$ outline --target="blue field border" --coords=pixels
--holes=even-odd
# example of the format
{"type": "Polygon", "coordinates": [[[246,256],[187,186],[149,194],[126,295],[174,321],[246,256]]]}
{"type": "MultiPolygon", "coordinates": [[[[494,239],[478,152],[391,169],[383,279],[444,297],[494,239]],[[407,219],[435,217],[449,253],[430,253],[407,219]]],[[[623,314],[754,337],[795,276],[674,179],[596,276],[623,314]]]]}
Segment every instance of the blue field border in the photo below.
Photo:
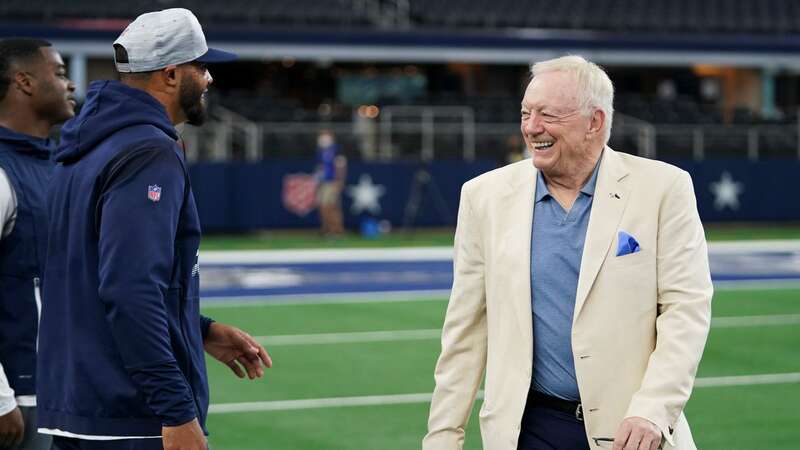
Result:
{"type": "MultiPolygon", "coordinates": [[[[418,293],[448,293],[453,281],[452,248],[419,248],[415,249],[376,249],[238,252],[218,252],[207,257],[207,261],[201,260],[201,298],[210,301],[227,299],[316,298],[328,296],[373,296],[379,300],[383,295],[392,296],[398,293],[411,297],[418,293]]],[[[800,286],[800,246],[797,242],[781,241],[765,241],[761,243],[736,243],[716,244],[710,254],[712,280],[717,288],[732,289],[749,287],[800,286]]]]}

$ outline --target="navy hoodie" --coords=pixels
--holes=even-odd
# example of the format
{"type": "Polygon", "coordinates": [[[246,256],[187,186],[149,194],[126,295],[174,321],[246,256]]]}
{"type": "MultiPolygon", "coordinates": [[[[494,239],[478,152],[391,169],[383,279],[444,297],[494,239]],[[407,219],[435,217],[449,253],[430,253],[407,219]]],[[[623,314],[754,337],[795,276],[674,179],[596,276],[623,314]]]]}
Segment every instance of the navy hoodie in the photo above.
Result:
{"type": "Polygon", "coordinates": [[[16,217],[12,231],[0,241],[0,359],[10,384],[16,395],[33,395],[35,391],[36,343],[39,316],[41,308],[39,286],[45,260],[47,219],[45,195],[52,166],[50,159],[51,144],[49,140],[18,133],[0,126],[0,165],[9,181],[16,199],[16,217]]]}
{"type": "Polygon", "coordinates": [[[42,287],[43,307],[39,340],[39,374],[37,383],[39,427],[82,435],[121,436],[160,436],[162,427],[183,424],[197,417],[203,428],[208,406],[208,393],[203,344],[210,322],[199,315],[197,258],[200,239],[199,221],[179,138],[162,105],[150,94],[115,81],[92,82],[80,114],[64,125],[48,196],[50,220],[47,250],[48,263],[42,287]]]}

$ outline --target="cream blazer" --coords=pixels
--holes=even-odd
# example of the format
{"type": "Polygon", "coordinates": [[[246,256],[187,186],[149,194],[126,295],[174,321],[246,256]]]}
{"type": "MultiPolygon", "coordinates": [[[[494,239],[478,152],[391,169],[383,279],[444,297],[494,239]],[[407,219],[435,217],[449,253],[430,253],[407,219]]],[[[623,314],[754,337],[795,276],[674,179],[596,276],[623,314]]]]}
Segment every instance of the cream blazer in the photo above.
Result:
{"type": "MultiPolygon", "coordinates": [[[[573,321],[572,344],[577,379],[584,410],[586,434],[592,450],[612,447],[606,443],[597,444],[592,438],[613,438],[623,418],[640,415],[662,429],[664,449],[696,450],[683,410],[689,397],[710,326],[712,289],[705,238],[689,173],[670,165],[618,152],[606,147],[602,155],[581,264],[573,321]],[[625,231],[637,239],[642,251],[617,257],[618,231],[625,231]]],[[[442,351],[435,368],[435,385],[423,450],[461,450],[467,422],[484,374],[484,399],[479,415],[484,450],[515,450],[532,374],[532,331],[530,253],[536,170],[529,159],[484,174],[463,184],[455,239],[454,281],[442,333],[442,351]]]]}

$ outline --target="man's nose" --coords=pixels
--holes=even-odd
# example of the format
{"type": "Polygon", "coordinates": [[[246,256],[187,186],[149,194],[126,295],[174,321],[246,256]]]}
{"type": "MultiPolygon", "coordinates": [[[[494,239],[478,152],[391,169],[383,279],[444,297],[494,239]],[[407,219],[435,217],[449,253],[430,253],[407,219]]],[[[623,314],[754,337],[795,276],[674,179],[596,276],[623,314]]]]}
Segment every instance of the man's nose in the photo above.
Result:
{"type": "Polygon", "coordinates": [[[537,134],[543,131],[542,122],[541,117],[535,113],[531,113],[523,123],[523,128],[526,133],[533,134],[537,134]]]}

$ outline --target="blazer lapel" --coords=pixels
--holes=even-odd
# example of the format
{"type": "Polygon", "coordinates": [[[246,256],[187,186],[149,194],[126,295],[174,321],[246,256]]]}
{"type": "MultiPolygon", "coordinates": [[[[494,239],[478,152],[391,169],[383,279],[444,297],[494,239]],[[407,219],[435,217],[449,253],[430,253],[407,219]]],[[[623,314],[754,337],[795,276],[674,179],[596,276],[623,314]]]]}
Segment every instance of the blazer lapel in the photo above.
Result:
{"type": "Polygon", "coordinates": [[[532,322],[530,276],[530,253],[535,189],[537,172],[530,160],[528,160],[529,165],[523,165],[508,180],[508,190],[502,198],[499,206],[503,218],[499,223],[507,225],[507,232],[502,233],[502,240],[497,244],[501,245],[503,258],[507,260],[509,264],[503,266],[512,274],[508,279],[510,284],[503,286],[507,298],[512,302],[512,309],[518,320],[523,336],[529,337],[528,341],[532,343],[532,322]]]}
{"type": "Polygon", "coordinates": [[[573,322],[577,319],[602,264],[615,237],[621,219],[629,198],[630,187],[624,181],[629,172],[620,157],[610,148],[606,147],[603,155],[592,202],[592,209],[586,234],[579,276],[573,322]]]}

